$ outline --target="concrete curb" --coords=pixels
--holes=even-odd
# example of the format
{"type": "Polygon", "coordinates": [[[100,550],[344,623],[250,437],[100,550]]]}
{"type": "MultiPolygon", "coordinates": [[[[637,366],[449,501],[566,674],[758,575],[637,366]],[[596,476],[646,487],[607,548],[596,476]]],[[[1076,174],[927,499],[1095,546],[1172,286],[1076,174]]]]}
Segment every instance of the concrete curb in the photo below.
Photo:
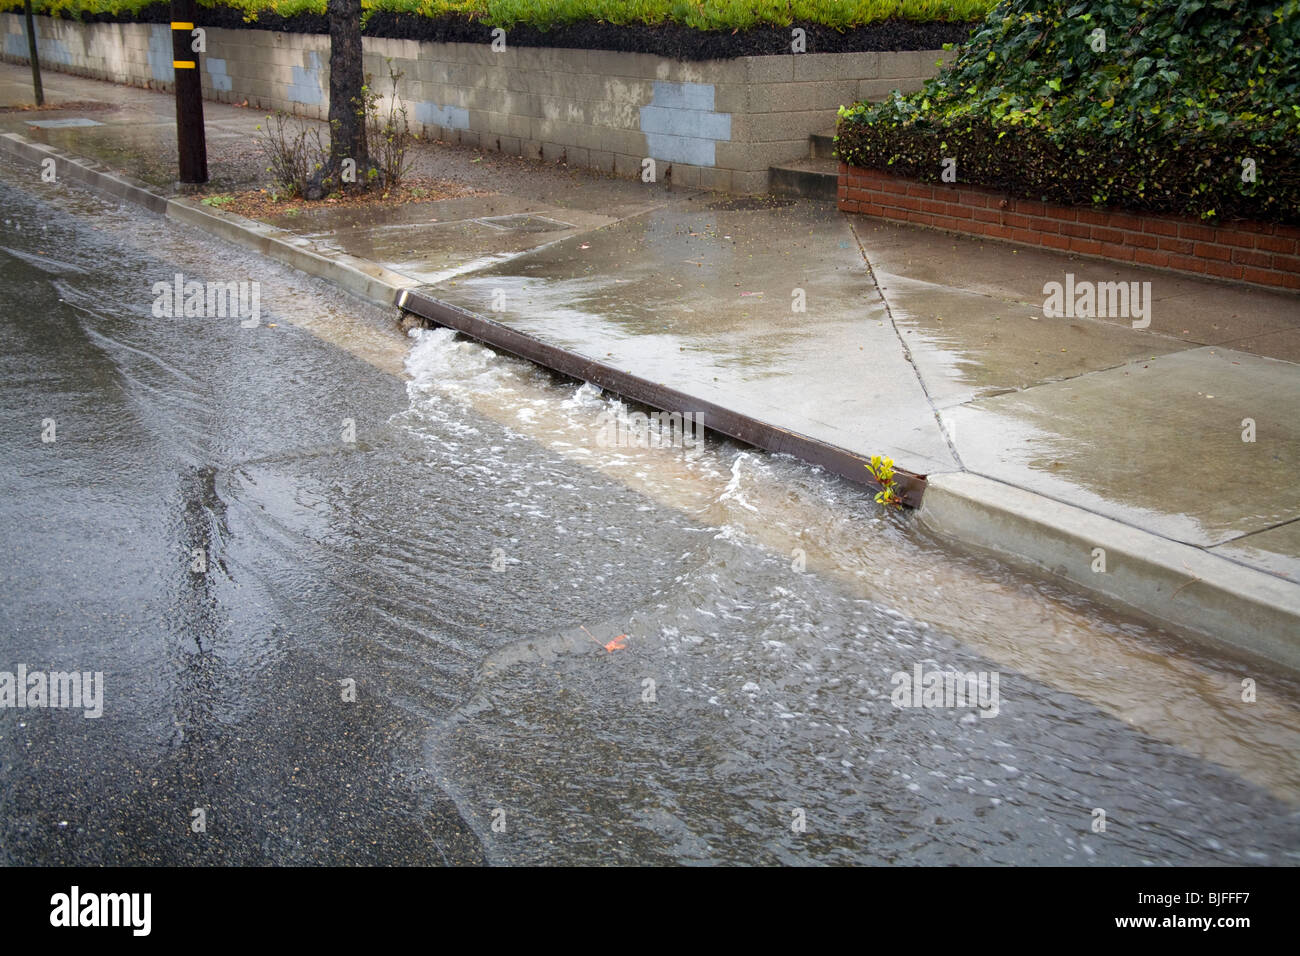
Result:
{"type": "MultiPolygon", "coordinates": [[[[1216,643],[1259,655],[1300,674],[1300,586],[1192,547],[968,471],[929,476],[918,517],[932,530],[961,544],[986,550],[1013,564],[1026,565],[1203,636],[1216,643]],[[1093,548],[1105,549],[1106,573],[1093,573],[1093,548]]],[[[322,254],[302,237],[186,199],[166,199],[138,183],[14,134],[0,135],[0,150],[36,166],[45,158],[55,158],[59,173],[87,186],[200,229],[319,278],[384,308],[393,307],[399,291],[421,286],[417,280],[343,253],[322,254]]]]}
{"type": "Polygon", "coordinates": [[[1300,586],[1208,552],[968,471],[931,475],[918,517],[927,527],[943,536],[986,550],[1015,563],[1028,565],[1220,643],[1253,653],[1300,673],[1300,586]],[[1092,571],[1095,548],[1104,549],[1105,572],[1092,571]]]}
{"type": "Polygon", "coordinates": [[[68,155],[48,146],[33,142],[16,133],[0,134],[0,149],[20,161],[31,162],[36,168],[47,158],[54,158],[56,176],[66,177],[108,195],[135,203],[157,214],[165,215],[168,201],[140,184],[106,170],[91,162],[68,155]]]}

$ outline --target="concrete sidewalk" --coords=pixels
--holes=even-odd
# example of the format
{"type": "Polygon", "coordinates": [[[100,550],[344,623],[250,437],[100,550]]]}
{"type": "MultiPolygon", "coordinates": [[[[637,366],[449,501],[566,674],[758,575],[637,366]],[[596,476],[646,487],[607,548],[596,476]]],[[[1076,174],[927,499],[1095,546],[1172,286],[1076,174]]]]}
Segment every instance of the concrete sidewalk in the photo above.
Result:
{"type": "MultiPolygon", "coordinates": [[[[889,455],[901,467],[930,475],[920,518],[944,535],[1039,568],[1145,613],[1300,668],[1300,365],[1300,297],[847,216],[828,203],[782,199],[753,200],[671,189],[492,154],[425,144],[418,149],[417,172],[494,190],[494,194],[405,207],[384,218],[328,207],[257,226],[186,201],[172,202],[167,212],[253,246],[270,238],[300,254],[294,264],[327,276],[337,261],[372,277],[369,294],[406,286],[609,366],[854,453],[889,455]],[[1044,284],[1073,282],[1150,282],[1150,326],[1136,330],[1130,318],[1059,318],[1044,313],[1044,284]]],[[[116,168],[168,195],[174,145],[170,96],[51,74],[50,98],[115,102],[115,110],[41,113],[39,119],[88,118],[102,125],[49,129],[29,126],[36,114],[0,113],[0,128],[116,168]]],[[[215,191],[256,183],[255,112],[207,103],[215,191]]],[[[21,102],[27,93],[22,68],[0,64],[0,105],[21,102]]]]}

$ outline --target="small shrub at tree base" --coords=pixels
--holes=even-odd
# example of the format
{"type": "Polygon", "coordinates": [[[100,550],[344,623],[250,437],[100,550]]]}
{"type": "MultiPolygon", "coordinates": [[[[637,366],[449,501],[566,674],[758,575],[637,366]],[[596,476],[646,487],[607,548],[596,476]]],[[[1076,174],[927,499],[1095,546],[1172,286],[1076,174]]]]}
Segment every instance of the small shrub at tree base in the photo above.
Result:
{"type": "Polygon", "coordinates": [[[310,199],[319,198],[330,186],[322,176],[328,156],[328,149],[323,139],[321,127],[280,111],[268,117],[264,126],[259,125],[260,144],[266,153],[270,164],[268,170],[278,191],[288,198],[299,196],[310,199]]]}
{"type": "Polygon", "coordinates": [[[957,158],[957,182],[995,188],[1014,195],[1066,204],[1110,206],[1215,220],[1239,218],[1300,223],[1300,0],[1213,0],[1090,2],[1007,0],[997,6],[950,65],[913,95],[894,94],[882,104],[860,103],[840,111],[835,150],[844,162],[926,181],[941,182],[943,157],[957,158]]]}
{"type": "Polygon", "coordinates": [[[270,172],[278,195],[287,198],[299,197],[312,200],[328,197],[338,198],[342,188],[364,190],[379,187],[389,189],[399,185],[409,171],[408,151],[413,138],[407,118],[407,109],[395,92],[401,75],[389,66],[391,90],[386,111],[380,111],[381,97],[372,90],[368,82],[363,88],[364,102],[361,109],[365,126],[371,165],[366,169],[356,169],[356,184],[339,182],[327,172],[330,152],[322,127],[312,121],[292,116],[282,111],[268,117],[265,125],[259,125],[260,143],[268,158],[270,172]]]}
{"type": "Polygon", "coordinates": [[[408,119],[408,110],[396,92],[403,73],[394,70],[390,61],[388,65],[390,86],[386,110],[380,111],[381,98],[367,85],[366,127],[370,158],[375,176],[382,187],[386,189],[399,185],[409,172],[410,164],[408,153],[413,138],[408,119]]]}

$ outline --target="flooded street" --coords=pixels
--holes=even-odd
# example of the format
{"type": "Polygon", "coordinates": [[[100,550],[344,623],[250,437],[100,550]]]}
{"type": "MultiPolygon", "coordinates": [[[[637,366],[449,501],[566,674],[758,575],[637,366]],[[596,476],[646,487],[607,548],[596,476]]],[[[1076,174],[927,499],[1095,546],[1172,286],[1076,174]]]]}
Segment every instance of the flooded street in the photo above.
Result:
{"type": "Polygon", "coordinates": [[[1210,864],[1296,864],[1300,852],[1300,687],[1253,661],[1233,659],[988,558],[958,553],[902,514],[885,514],[865,488],[710,435],[701,451],[608,446],[601,423],[629,411],[613,398],[439,330],[397,331],[396,316],[178,225],[71,189],[31,190],[31,171],[0,162],[0,443],[0,670],[103,672],[103,717],[86,720],[78,710],[0,708],[0,862],[7,864],[601,863],[1210,864]],[[155,316],[153,286],[175,277],[259,282],[260,321],[155,316]],[[997,706],[895,707],[896,676],[920,670],[995,675],[997,706]],[[1257,700],[1242,702],[1242,679],[1256,681],[1257,700]]]}

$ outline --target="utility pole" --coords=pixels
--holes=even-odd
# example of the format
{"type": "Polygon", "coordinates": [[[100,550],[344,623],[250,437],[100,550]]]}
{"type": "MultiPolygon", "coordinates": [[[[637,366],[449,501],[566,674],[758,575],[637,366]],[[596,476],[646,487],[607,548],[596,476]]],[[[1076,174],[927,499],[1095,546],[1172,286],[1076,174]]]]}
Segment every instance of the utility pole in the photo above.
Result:
{"type": "Polygon", "coordinates": [[[204,183],[208,181],[208,175],[199,60],[199,54],[193,48],[192,35],[197,7],[196,0],[171,0],[171,10],[176,102],[178,153],[180,181],[184,183],[204,183]]]}
{"type": "Polygon", "coordinates": [[[35,103],[39,107],[44,105],[44,99],[38,55],[31,0],[24,0],[24,12],[35,99],[35,103]]]}

